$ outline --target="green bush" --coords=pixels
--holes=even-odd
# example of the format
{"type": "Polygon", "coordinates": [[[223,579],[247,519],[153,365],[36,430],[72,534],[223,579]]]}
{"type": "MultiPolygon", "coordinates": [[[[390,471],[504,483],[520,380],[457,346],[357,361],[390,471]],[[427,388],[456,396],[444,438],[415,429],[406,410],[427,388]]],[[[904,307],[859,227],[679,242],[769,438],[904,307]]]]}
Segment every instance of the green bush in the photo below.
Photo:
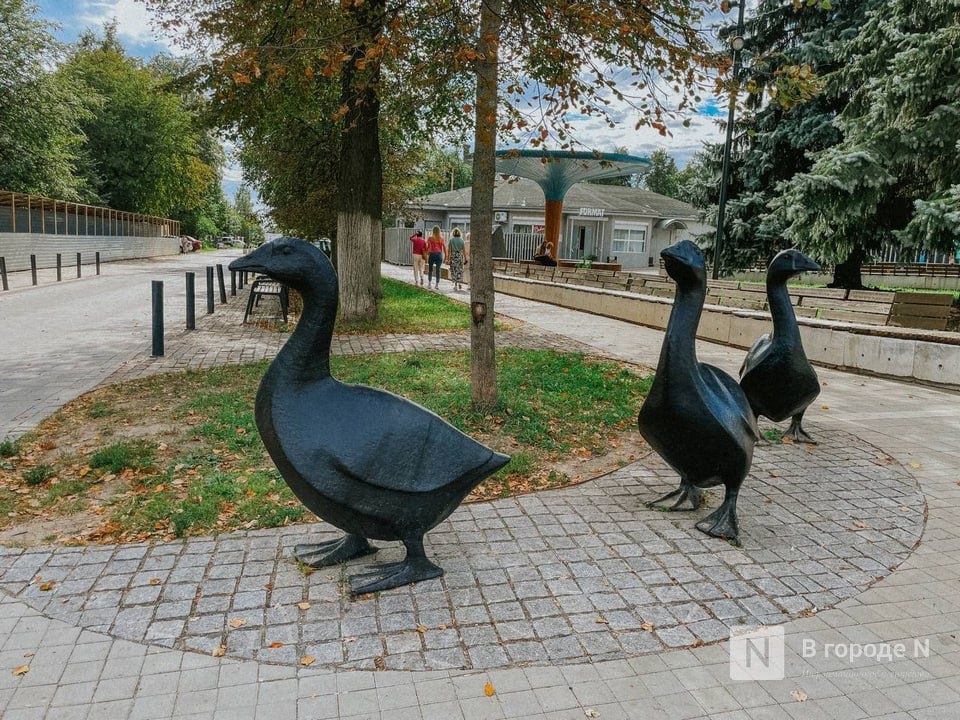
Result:
{"type": "Polygon", "coordinates": [[[53,474],[53,469],[49,465],[41,464],[23,471],[22,476],[25,483],[30,486],[35,486],[40,485],[50,478],[53,474]]]}
{"type": "Polygon", "coordinates": [[[127,468],[134,469],[152,468],[154,456],[154,447],[149,443],[142,440],[129,440],[116,443],[94,453],[89,462],[90,467],[102,469],[112,473],[117,473],[127,468]]]}
{"type": "Polygon", "coordinates": [[[0,442],[0,457],[11,457],[19,454],[19,441],[6,437],[0,442]]]}

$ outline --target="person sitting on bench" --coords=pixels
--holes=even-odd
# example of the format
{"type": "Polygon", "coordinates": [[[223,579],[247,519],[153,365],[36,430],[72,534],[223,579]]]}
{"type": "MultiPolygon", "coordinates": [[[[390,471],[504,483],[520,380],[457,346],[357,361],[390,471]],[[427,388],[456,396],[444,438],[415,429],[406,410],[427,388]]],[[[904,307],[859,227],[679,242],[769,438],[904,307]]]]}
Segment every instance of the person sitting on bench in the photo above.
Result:
{"type": "Polygon", "coordinates": [[[553,245],[545,240],[540,245],[535,253],[533,258],[535,262],[541,265],[553,267],[557,267],[557,263],[553,256],[553,245]]]}

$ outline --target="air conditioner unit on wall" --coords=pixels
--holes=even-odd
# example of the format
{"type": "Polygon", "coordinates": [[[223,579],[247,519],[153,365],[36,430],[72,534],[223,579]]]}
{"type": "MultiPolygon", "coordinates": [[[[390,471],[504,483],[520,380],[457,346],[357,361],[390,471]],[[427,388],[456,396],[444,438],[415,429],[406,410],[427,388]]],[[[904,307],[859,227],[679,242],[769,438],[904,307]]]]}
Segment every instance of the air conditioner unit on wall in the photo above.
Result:
{"type": "Polygon", "coordinates": [[[499,211],[494,213],[494,222],[507,222],[507,212],[503,211],[499,211]]]}

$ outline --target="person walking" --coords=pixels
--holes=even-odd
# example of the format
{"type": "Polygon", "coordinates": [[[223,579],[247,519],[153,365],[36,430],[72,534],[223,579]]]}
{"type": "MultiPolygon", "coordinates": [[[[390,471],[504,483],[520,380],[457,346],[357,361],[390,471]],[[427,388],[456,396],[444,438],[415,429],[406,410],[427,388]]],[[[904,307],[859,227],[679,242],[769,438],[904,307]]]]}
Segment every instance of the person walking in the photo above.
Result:
{"type": "Polygon", "coordinates": [[[454,229],[448,245],[449,256],[450,278],[454,285],[454,291],[457,292],[461,291],[465,266],[467,262],[467,254],[466,245],[459,229],[454,229]]]}
{"type": "Polygon", "coordinates": [[[427,242],[423,236],[423,231],[418,229],[409,239],[412,246],[412,262],[414,274],[414,281],[415,285],[423,286],[423,273],[427,242]]]}
{"type": "Polygon", "coordinates": [[[433,287],[432,283],[434,266],[436,269],[436,283],[435,288],[439,289],[440,272],[442,264],[446,257],[446,245],[439,226],[434,226],[431,235],[427,240],[428,262],[428,288],[433,287]]]}

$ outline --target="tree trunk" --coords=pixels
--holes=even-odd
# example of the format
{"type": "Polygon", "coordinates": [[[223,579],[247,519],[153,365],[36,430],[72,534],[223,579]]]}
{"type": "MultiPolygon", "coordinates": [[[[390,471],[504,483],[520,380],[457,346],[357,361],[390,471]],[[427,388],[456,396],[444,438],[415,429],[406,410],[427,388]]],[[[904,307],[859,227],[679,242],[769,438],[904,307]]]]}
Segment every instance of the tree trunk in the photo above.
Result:
{"type": "Polygon", "coordinates": [[[827,286],[831,288],[863,289],[861,270],[862,263],[866,256],[862,246],[857,245],[850,252],[846,260],[836,265],[834,271],[834,281],[827,286]]]}
{"type": "Polygon", "coordinates": [[[366,3],[349,5],[348,12],[354,16],[358,34],[352,50],[352,61],[344,66],[342,73],[341,102],[348,109],[343,119],[339,164],[339,199],[337,225],[337,263],[340,288],[340,307],[343,318],[349,321],[376,319],[378,311],[382,223],[382,163],[379,142],[379,117],[380,107],[377,84],[380,72],[379,63],[369,62],[363,70],[357,69],[356,62],[365,57],[366,47],[382,32],[385,0],[370,0],[366,3]]]}
{"type": "Polygon", "coordinates": [[[476,63],[477,93],[475,106],[476,120],[471,211],[471,311],[472,315],[471,344],[471,399],[475,409],[490,409],[498,403],[496,371],[494,320],[494,289],[492,271],[493,194],[495,178],[495,159],[497,132],[498,82],[498,39],[501,30],[502,0],[482,0],[481,5],[478,48],[479,58],[476,63]]]}

